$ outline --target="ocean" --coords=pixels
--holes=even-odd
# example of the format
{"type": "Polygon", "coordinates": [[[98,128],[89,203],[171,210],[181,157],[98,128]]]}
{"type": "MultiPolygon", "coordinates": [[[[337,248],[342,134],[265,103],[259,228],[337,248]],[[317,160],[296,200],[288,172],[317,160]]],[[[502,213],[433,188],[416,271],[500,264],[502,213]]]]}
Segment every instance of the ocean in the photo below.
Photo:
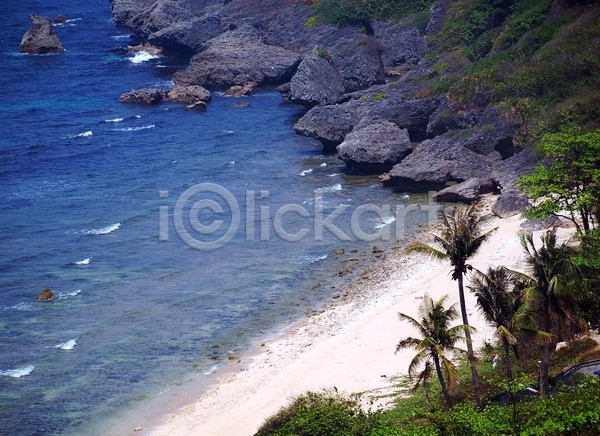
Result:
{"type": "Polygon", "coordinates": [[[169,88],[172,74],[185,60],[129,53],[125,47],[132,41],[131,31],[114,26],[108,1],[94,2],[24,0],[6,3],[0,47],[0,186],[0,405],[0,435],[101,434],[111,422],[185,380],[206,376],[256,341],[331,300],[332,287],[312,288],[316,282],[327,283],[338,265],[334,252],[340,247],[366,254],[373,246],[393,243],[369,240],[369,235],[394,227],[395,206],[407,206],[423,199],[381,187],[376,177],[354,177],[335,156],[324,156],[318,141],[293,134],[292,125],[306,109],[284,101],[274,88],[261,89],[244,98],[227,97],[217,90],[206,112],[185,111],[182,104],[167,103],[152,107],[119,103],[118,95],[135,88],[150,87],[169,88]],[[28,13],[52,17],[64,13],[70,20],[55,28],[67,52],[54,55],[25,55],[18,53],[22,34],[30,27],[28,13]],[[36,295],[47,286],[55,293],[50,302],[36,302],[36,295]]]}

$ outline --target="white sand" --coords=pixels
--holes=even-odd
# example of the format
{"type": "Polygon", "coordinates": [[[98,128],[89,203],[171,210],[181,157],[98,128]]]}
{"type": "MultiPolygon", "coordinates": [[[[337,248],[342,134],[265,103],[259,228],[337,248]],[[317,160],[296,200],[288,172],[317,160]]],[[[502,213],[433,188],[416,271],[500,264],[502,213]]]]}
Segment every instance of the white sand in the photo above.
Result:
{"type": "MultiPolygon", "coordinates": [[[[417,309],[425,291],[435,300],[448,293],[450,303],[458,303],[457,283],[450,279],[450,267],[448,263],[431,260],[420,255],[407,256],[397,253],[382,262],[360,282],[361,292],[348,303],[334,307],[308,319],[281,337],[265,344],[259,353],[242,367],[222,377],[217,385],[196,401],[167,416],[157,425],[142,422],[143,433],[156,436],[223,435],[245,436],[254,434],[267,417],[275,413],[292,398],[310,390],[335,387],[346,394],[369,391],[374,394],[390,389],[392,375],[405,374],[414,352],[408,349],[395,354],[395,346],[399,339],[414,333],[407,324],[399,321],[397,313],[402,312],[417,317],[417,309]]],[[[471,262],[474,267],[484,271],[490,265],[518,268],[523,256],[522,249],[516,235],[523,218],[515,217],[496,221],[491,225],[500,227],[471,262]]],[[[469,309],[469,321],[477,330],[473,337],[476,346],[493,337],[493,332],[475,309],[474,297],[468,291],[466,297],[469,309]]]]}

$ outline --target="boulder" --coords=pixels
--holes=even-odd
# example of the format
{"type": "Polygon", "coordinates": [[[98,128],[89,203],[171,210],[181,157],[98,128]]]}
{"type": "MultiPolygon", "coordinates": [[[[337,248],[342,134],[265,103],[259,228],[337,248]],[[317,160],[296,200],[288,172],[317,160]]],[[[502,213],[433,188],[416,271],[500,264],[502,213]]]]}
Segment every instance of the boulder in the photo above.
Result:
{"type": "Polygon", "coordinates": [[[242,86],[252,82],[258,85],[282,83],[289,80],[292,76],[300,62],[300,57],[296,54],[279,47],[270,46],[263,43],[256,29],[246,24],[208,41],[204,44],[205,50],[193,57],[188,68],[177,72],[173,77],[176,84],[193,85],[199,85],[209,87],[229,87],[237,85],[242,86]]]}
{"type": "Polygon", "coordinates": [[[383,48],[381,55],[382,62],[384,69],[386,75],[400,77],[405,76],[408,71],[418,68],[419,63],[425,58],[427,50],[427,44],[425,36],[421,34],[415,26],[411,25],[400,25],[396,22],[391,21],[389,22],[374,22],[373,27],[375,34],[380,37],[383,48]]]}
{"type": "Polygon", "coordinates": [[[342,77],[342,84],[345,92],[352,92],[368,88],[374,85],[385,83],[385,76],[383,63],[381,57],[384,48],[383,44],[379,38],[373,35],[358,35],[347,38],[339,38],[333,47],[327,48],[328,58],[342,77]]]}
{"type": "Polygon", "coordinates": [[[197,85],[184,86],[177,85],[172,87],[167,91],[165,99],[172,102],[188,103],[194,103],[199,101],[206,102],[211,101],[211,93],[206,89],[197,85]]]}
{"type": "Polygon", "coordinates": [[[472,178],[467,181],[450,186],[438,192],[434,197],[435,200],[441,202],[459,202],[469,204],[477,200],[480,195],[493,192],[496,188],[495,182],[491,179],[472,178]]]}
{"type": "Polygon", "coordinates": [[[336,103],[340,100],[344,93],[344,80],[340,73],[335,67],[331,59],[324,49],[316,46],[311,53],[304,58],[298,67],[296,74],[293,76],[290,85],[289,100],[297,102],[309,107],[317,105],[328,105],[336,103]]]}
{"type": "Polygon", "coordinates": [[[278,86],[276,89],[284,99],[289,100],[291,99],[291,83],[285,83],[285,84],[278,86]]]}
{"type": "Polygon", "coordinates": [[[39,301],[48,301],[52,299],[53,297],[53,293],[50,288],[45,288],[38,294],[37,299],[39,301]]]}
{"type": "Polygon", "coordinates": [[[532,173],[535,169],[536,165],[541,162],[540,157],[536,156],[534,150],[524,150],[511,157],[494,164],[491,177],[498,182],[503,192],[514,188],[516,180],[523,175],[532,173]]]}
{"type": "Polygon", "coordinates": [[[29,17],[32,23],[32,27],[24,34],[20,44],[20,49],[21,53],[37,54],[60,53],[65,51],[52,25],[50,18],[31,14],[29,17]]]}
{"type": "Polygon", "coordinates": [[[349,133],[341,144],[337,146],[338,158],[342,160],[357,173],[370,174],[380,174],[388,171],[405,157],[413,151],[407,129],[401,129],[393,123],[386,121],[363,120],[349,133]]]}
{"type": "Polygon", "coordinates": [[[528,198],[517,190],[510,190],[499,195],[491,210],[494,214],[501,218],[507,218],[524,212],[527,208],[531,207],[531,203],[528,198]]]}
{"type": "Polygon", "coordinates": [[[420,143],[412,153],[399,164],[394,166],[389,173],[390,179],[390,184],[395,184],[406,190],[420,192],[443,189],[448,181],[462,182],[472,178],[488,179],[491,172],[492,161],[488,158],[472,151],[455,142],[447,134],[420,143]]]}
{"type": "MultiPolygon", "coordinates": [[[[565,223],[559,216],[551,215],[545,218],[535,219],[529,219],[520,224],[520,227],[527,232],[532,232],[553,229],[561,227],[565,227],[565,223]]],[[[572,225],[574,223],[568,222],[572,225]]]]}
{"type": "Polygon", "coordinates": [[[141,89],[133,90],[129,92],[124,93],[119,97],[119,101],[125,103],[133,103],[146,104],[151,105],[160,103],[167,98],[167,94],[163,89],[149,88],[143,88],[141,89]]]}
{"type": "Polygon", "coordinates": [[[412,88],[406,86],[388,85],[376,85],[367,90],[353,93],[346,96],[347,101],[335,105],[314,107],[303,116],[293,127],[298,134],[318,139],[323,143],[325,150],[330,150],[342,142],[347,134],[364,118],[378,119],[392,122],[402,129],[407,129],[412,141],[422,138],[425,134],[429,118],[439,105],[439,98],[410,99],[405,96],[412,88]]]}
{"type": "Polygon", "coordinates": [[[230,87],[224,94],[229,95],[237,97],[242,97],[247,95],[251,93],[255,88],[257,84],[253,82],[251,82],[242,86],[238,85],[230,87]]]}

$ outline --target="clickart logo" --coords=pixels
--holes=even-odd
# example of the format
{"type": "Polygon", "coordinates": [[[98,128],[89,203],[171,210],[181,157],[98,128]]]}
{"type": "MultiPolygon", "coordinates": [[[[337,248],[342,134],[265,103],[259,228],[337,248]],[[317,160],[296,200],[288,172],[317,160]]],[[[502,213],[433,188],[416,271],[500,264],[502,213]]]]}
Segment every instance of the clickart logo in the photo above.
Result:
{"type": "MultiPolygon", "coordinates": [[[[209,251],[221,248],[233,240],[240,231],[243,222],[246,241],[256,241],[256,231],[259,226],[260,241],[269,241],[273,234],[280,240],[288,242],[297,242],[312,237],[314,241],[322,241],[327,232],[342,242],[355,240],[367,242],[401,240],[405,237],[406,217],[411,213],[426,214],[428,223],[433,225],[438,215],[438,205],[433,201],[431,192],[426,205],[388,205],[363,204],[353,209],[347,204],[340,204],[332,211],[325,212],[324,190],[314,190],[310,206],[291,203],[280,206],[271,217],[271,206],[267,204],[271,193],[265,190],[257,191],[247,190],[241,203],[245,206],[243,214],[240,204],[233,194],[223,186],[212,183],[201,183],[188,188],[178,198],[173,209],[166,205],[159,205],[159,241],[169,241],[170,219],[177,236],[188,246],[196,250],[209,251]],[[374,216],[383,224],[370,229],[363,229],[365,215],[374,216]],[[261,206],[257,208],[256,203],[257,195],[261,202],[261,206]],[[348,219],[349,223],[342,223],[342,219],[348,219]],[[295,225],[290,225],[288,221],[293,221],[295,225]],[[341,230],[349,226],[349,230],[341,230]]],[[[161,190],[158,198],[165,200],[169,198],[169,192],[161,190]]]]}

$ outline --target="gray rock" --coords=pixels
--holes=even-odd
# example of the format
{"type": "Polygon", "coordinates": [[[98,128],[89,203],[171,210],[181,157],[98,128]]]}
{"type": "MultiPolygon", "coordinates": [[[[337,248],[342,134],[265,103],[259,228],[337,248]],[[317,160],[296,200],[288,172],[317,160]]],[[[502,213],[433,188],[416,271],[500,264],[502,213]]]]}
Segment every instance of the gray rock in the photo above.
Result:
{"type": "Polygon", "coordinates": [[[63,24],[67,22],[68,21],[68,17],[67,16],[63,14],[60,14],[55,17],[54,22],[57,24],[63,24]]]}
{"type": "Polygon", "coordinates": [[[426,132],[428,137],[431,138],[445,133],[451,130],[462,130],[472,128],[476,126],[479,120],[480,113],[472,111],[454,111],[449,106],[447,98],[443,98],[439,107],[432,115],[427,126],[426,132]]]}
{"type": "Polygon", "coordinates": [[[224,94],[229,95],[239,97],[245,96],[251,93],[255,88],[257,83],[251,82],[244,85],[245,86],[240,86],[238,85],[230,87],[224,94]]]}
{"type": "Polygon", "coordinates": [[[478,199],[481,194],[485,194],[493,192],[496,188],[495,182],[491,179],[472,178],[464,182],[450,186],[442,190],[435,194],[434,199],[441,202],[458,202],[470,204],[478,199]]]}
{"type": "Polygon", "coordinates": [[[280,83],[290,79],[300,62],[299,56],[279,47],[268,46],[262,42],[256,29],[244,24],[235,30],[226,32],[219,36],[208,41],[204,44],[205,50],[192,58],[190,65],[187,69],[176,72],[173,78],[176,84],[199,85],[209,87],[229,87],[254,82],[259,85],[280,83]]]}
{"type": "Polygon", "coordinates": [[[345,90],[342,76],[333,64],[330,57],[326,55],[324,49],[315,47],[313,51],[302,60],[295,75],[292,78],[290,85],[289,100],[298,102],[306,106],[311,107],[317,105],[327,105],[337,103],[343,95],[345,90]]]}
{"type": "Polygon", "coordinates": [[[178,23],[183,23],[191,20],[195,17],[190,11],[180,5],[178,2],[170,0],[162,0],[154,3],[149,7],[131,18],[127,23],[127,27],[133,28],[138,35],[144,38],[148,38],[152,34],[161,30],[172,26],[178,23]]]}
{"type": "Polygon", "coordinates": [[[375,34],[381,38],[383,49],[381,56],[386,75],[391,76],[402,77],[406,75],[408,71],[416,69],[421,61],[425,58],[427,50],[427,44],[425,36],[420,34],[419,30],[414,25],[399,25],[394,22],[374,22],[373,27],[375,34]]]}
{"type": "Polygon", "coordinates": [[[431,5],[429,15],[429,21],[426,30],[427,35],[434,35],[438,33],[442,30],[447,14],[450,8],[451,0],[439,0],[431,5]]]}
{"type": "Polygon", "coordinates": [[[148,7],[147,3],[136,0],[110,0],[112,15],[114,21],[117,26],[125,27],[129,27],[128,24],[132,18],[143,12],[148,7]]]}
{"type": "Polygon", "coordinates": [[[194,103],[200,101],[207,102],[211,100],[211,93],[206,89],[198,85],[194,85],[186,86],[177,85],[170,88],[167,92],[165,99],[172,102],[189,103],[194,103]]]}
{"type": "Polygon", "coordinates": [[[300,134],[318,139],[322,142],[326,150],[330,150],[342,142],[347,134],[364,118],[376,119],[392,122],[402,129],[407,129],[411,138],[415,137],[424,136],[429,117],[439,107],[439,100],[434,98],[416,99],[407,99],[405,95],[408,88],[397,87],[390,85],[378,85],[367,90],[354,93],[348,96],[349,100],[343,103],[329,106],[318,106],[313,108],[302,117],[294,126],[295,131],[300,134]]]}
{"type": "Polygon", "coordinates": [[[149,35],[148,40],[150,43],[164,48],[168,51],[177,53],[196,52],[201,48],[203,43],[218,36],[223,32],[219,15],[205,15],[205,16],[193,18],[188,21],[179,22],[159,30],[149,35]]]}
{"type": "Polygon", "coordinates": [[[291,83],[286,83],[276,88],[277,90],[281,95],[284,99],[289,100],[291,99],[291,83]]]}
{"type": "Polygon", "coordinates": [[[503,192],[514,188],[516,180],[523,175],[532,173],[537,165],[541,160],[537,155],[536,157],[533,150],[524,150],[511,157],[494,164],[491,177],[498,182],[503,192]]]}
{"type": "Polygon", "coordinates": [[[488,178],[491,172],[492,162],[489,158],[476,153],[462,146],[447,135],[443,135],[423,142],[417,146],[413,153],[392,169],[389,174],[391,184],[395,184],[409,191],[423,191],[443,189],[448,181],[462,182],[472,178],[488,178]]]}
{"type": "Polygon", "coordinates": [[[55,31],[50,18],[31,14],[29,17],[32,23],[32,27],[24,34],[20,44],[20,49],[21,53],[37,54],[60,53],[64,52],[65,50],[55,31]]]}
{"type": "Polygon", "coordinates": [[[337,146],[338,158],[346,162],[348,166],[353,167],[356,173],[379,174],[389,171],[393,166],[398,163],[412,151],[409,135],[406,129],[401,129],[396,125],[387,121],[381,121],[363,120],[349,133],[341,144],[337,146]]]}
{"type": "Polygon", "coordinates": [[[343,85],[345,92],[352,92],[368,88],[374,85],[385,83],[385,79],[383,63],[381,57],[383,50],[383,44],[379,38],[371,35],[363,35],[359,37],[343,38],[338,39],[333,47],[326,49],[331,57],[331,61],[343,79],[343,85]]]}
{"type": "Polygon", "coordinates": [[[573,222],[554,215],[551,215],[545,218],[535,219],[529,219],[521,223],[520,227],[526,231],[531,232],[539,231],[558,228],[570,228],[575,227],[573,222]]]}
{"type": "Polygon", "coordinates": [[[125,103],[132,103],[145,104],[152,105],[160,103],[167,98],[167,94],[163,89],[149,88],[143,88],[141,89],[134,90],[125,93],[120,96],[119,101],[125,103]]]}
{"type": "Polygon", "coordinates": [[[531,206],[531,203],[527,197],[516,190],[510,190],[499,195],[495,203],[490,210],[499,217],[504,218],[510,217],[521,213],[531,206]]]}

